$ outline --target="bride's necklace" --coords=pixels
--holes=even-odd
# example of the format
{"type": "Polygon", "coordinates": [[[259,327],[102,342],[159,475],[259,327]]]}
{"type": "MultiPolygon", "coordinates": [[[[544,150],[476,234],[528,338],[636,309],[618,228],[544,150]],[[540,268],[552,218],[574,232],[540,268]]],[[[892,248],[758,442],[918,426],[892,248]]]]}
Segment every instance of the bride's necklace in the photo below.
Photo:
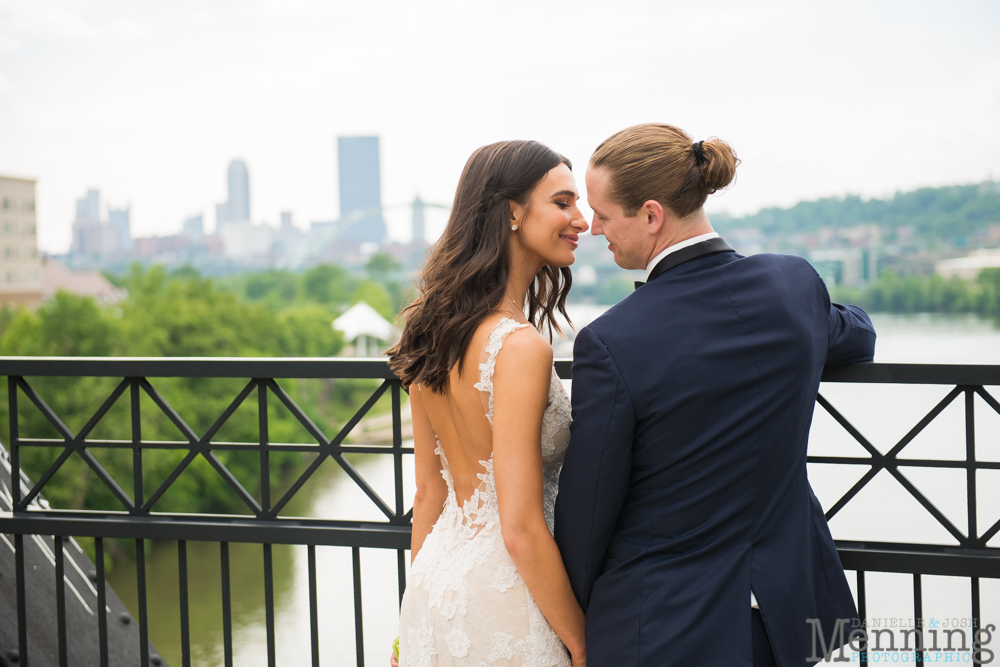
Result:
{"type": "Polygon", "coordinates": [[[505,294],[510,300],[517,310],[521,313],[525,320],[529,320],[528,319],[522,308],[518,306],[514,299],[507,294],[505,292],[505,294]]]}

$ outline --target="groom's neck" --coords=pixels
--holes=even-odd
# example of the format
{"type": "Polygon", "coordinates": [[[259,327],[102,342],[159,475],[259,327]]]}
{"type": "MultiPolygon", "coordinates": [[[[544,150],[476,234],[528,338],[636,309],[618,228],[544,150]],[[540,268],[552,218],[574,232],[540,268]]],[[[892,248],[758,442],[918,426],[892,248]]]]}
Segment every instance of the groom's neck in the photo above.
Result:
{"type": "Polygon", "coordinates": [[[684,218],[673,218],[666,221],[656,238],[656,242],[647,259],[647,263],[664,250],[672,246],[692,238],[715,231],[703,209],[699,210],[684,218]]]}

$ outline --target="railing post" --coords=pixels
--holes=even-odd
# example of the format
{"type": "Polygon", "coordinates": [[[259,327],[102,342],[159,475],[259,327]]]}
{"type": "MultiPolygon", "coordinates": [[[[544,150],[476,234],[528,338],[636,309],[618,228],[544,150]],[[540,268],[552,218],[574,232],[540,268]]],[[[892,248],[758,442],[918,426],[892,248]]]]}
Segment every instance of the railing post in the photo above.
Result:
{"type": "Polygon", "coordinates": [[[95,541],[95,556],[97,575],[96,587],[97,587],[99,643],[100,667],[109,667],[108,629],[107,624],[108,617],[103,538],[97,537],[95,541]]]}
{"type": "Polygon", "coordinates": [[[275,634],[274,611],[272,544],[264,543],[263,548],[264,582],[267,655],[268,667],[275,667],[275,634]]]}
{"type": "MultiPolygon", "coordinates": [[[[395,380],[392,384],[393,447],[395,494],[395,512],[397,520],[401,522],[405,521],[405,501],[403,489],[402,452],[402,429],[401,398],[402,384],[395,380]]],[[[401,605],[406,585],[405,550],[397,550],[397,563],[398,593],[401,605]]]]}
{"type": "Polygon", "coordinates": [[[354,596],[355,628],[356,640],[357,667],[364,667],[364,643],[361,586],[361,574],[360,551],[359,547],[352,547],[352,561],[354,596]]]}
{"type": "MultiPolygon", "coordinates": [[[[857,580],[858,608],[859,617],[863,627],[867,627],[867,612],[866,593],[865,570],[856,570],[857,580]]],[[[868,662],[867,642],[865,648],[866,650],[861,652],[861,662],[868,662]]]]}
{"type": "Polygon", "coordinates": [[[395,512],[397,521],[401,521],[405,513],[403,486],[402,455],[401,390],[401,382],[392,380],[391,391],[392,408],[393,439],[392,443],[394,466],[395,512]]]}
{"type": "Polygon", "coordinates": [[[55,561],[57,624],[59,663],[60,667],[68,667],[68,654],[66,624],[66,609],[65,598],[63,537],[56,534],[53,538],[53,548],[55,561]]]}
{"type": "Polygon", "coordinates": [[[316,546],[310,543],[307,547],[308,571],[308,578],[310,609],[310,629],[311,645],[312,667],[319,667],[320,663],[319,659],[318,616],[316,568],[316,546]]]}
{"type": "Polygon", "coordinates": [[[140,401],[140,389],[138,380],[133,377],[130,381],[133,458],[133,507],[132,514],[141,514],[143,502],[143,477],[142,454],[140,401]]]}
{"type": "Polygon", "coordinates": [[[924,662],[925,653],[924,643],[924,639],[922,603],[922,576],[918,573],[913,573],[913,580],[914,602],[914,624],[916,632],[915,641],[917,652],[919,656],[918,662],[924,662]]]}
{"type": "Polygon", "coordinates": [[[140,667],[149,667],[150,654],[149,650],[147,600],[146,594],[145,551],[144,539],[140,538],[136,541],[136,568],[139,623],[140,667]]]}
{"type": "Polygon", "coordinates": [[[17,397],[18,377],[8,376],[8,393],[11,457],[11,481],[12,511],[19,511],[21,502],[20,473],[19,446],[19,431],[17,397]]]}
{"type": "Polygon", "coordinates": [[[190,667],[191,663],[190,648],[189,605],[188,593],[189,595],[186,540],[178,540],[178,568],[181,642],[182,667],[190,667]]]}
{"type": "Polygon", "coordinates": [[[269,452],[269,435],[268,414],[267,383],[266,379],[254,378],[257,384],[259,428],[261,502],[262,516],[271,516],[269,452]]]}
{"type": "Polygon", "coordinates": [[[222,589],[223,632],[224,650],[224,661],[225,667],[233,667],[232,619],[231,602],[230,575],[229,542],[220,542],[220,549],[222,589]]]}
{"type": "Polygon", "coordinates": [[[25,572],[24,545],[24,535],[15,533],[15,555],[18,633],[19,659],[21,665],[28,665],[28,647],[27,624],[25,572]]]}
{"type": "Polygon", "coordinates": [[[399,601],[401,606],[404,595],[406,586],[406,551],[400,548],[397,552],[397,565],[398,587],[399,601]]]}
{"type": "Polygon", "coordinates": [[[975,628],[979,628],[981,624],[981,620],[980,577],[971,577],[971,610],[973,618],[973,624],[975,628]]]}
{"type": "Polygon", "coordinates": [[[967,487],[968,519],[968,541],[970,545],[976,545],[978,533],[977,508],[977,494],[976,475],[977,471],[975,447],[975,421],[974,408],[975,388],[967,387],[965,391],[966,455],[967,487]]]}

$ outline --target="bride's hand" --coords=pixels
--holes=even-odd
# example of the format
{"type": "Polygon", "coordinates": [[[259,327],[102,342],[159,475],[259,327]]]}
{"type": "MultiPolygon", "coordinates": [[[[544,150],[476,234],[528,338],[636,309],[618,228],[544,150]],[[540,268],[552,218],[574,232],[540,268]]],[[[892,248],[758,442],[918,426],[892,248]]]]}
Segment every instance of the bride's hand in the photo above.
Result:
{"type": "Polygon", "coordinates": [[[572,667],[586,667],[586,659],[585,654],[579,656],[571,655],[572,667]]]}
{"type": "Polygon", "coordinates": [[[398,662],[394,653],[390,655],[390,667],[399,667],[398,662]]]}

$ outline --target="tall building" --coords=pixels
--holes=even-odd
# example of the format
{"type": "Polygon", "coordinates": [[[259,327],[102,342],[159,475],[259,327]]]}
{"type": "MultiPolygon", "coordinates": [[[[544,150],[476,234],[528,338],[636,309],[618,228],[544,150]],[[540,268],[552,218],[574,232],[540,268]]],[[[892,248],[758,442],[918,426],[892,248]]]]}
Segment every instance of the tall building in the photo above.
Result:
{"type": "Polygon", "coordinates": [[[130,219],[130,206],[126,206],[125,208],[117,209],[109,207],[108,214],[108,224],[113,234],[114,244],[114,248],[105,248],[106,252],[112,252],[118,254],[128,254],[131,250],[130,219]]]}
{"type": "Polygon", "coordinates": [[[0,229],[2,233],[0,257],[0,303],[38,303],[41,299],[41,263],[37,248],[37,224],[34,180],[0,176],[0,229]]]}
{"type": "Polygon", "coordinates": [[[73,235],[71,253],[95,260],[126,256],[131,250],[132,244],[130,232],[130,206],[119,209],[109,207],[107,220],[102,220],[101,211],[101,198],[99,190],[88,190],[86,195],[76,201],[76,216],[72,228],[73,235]]]}
{"type": "Polygon", "coordinates": [[[200,242],[204,235],[203,215],[200,214],[191,216],[184,220],[181,235],[187,237],[196,242],[200,242]]]}
{"type": "Polygon", "coordinates": [[[412,204],[412,243],[417,244],[426,244],[425,221],[425,205],[417,194],[412,204]]]}
{"type": "Polygon", "coordinates": [[[98,257],[106,254],[105,248],[111,241],[112,233],[110,229],[102,225],[100,205],[100,190],[88,190],[86,195],[76,201],[76,217],[73,223],[72,230],[73,235],[71,250],[72,254],[94,257],[98,257]]]}
{"type": "Polygon", "coordinates": [[[100,194],[99,190],[88,190],[87,194],[76,202],[76,221],[86,221],[100,223],[100,194]]]}
{"type": "Polygon", "coordinates": [[[228,201],[216,205],[216,220],[217,228],[227,222],[241,222],[250,220],[250,202],[248,169],[244,161],[239,159],[235,159],[230,162],[227,172],[227,181],[228,201]]]}
{"type": "Polygon", "coordinates": [[[384,243],[387,235],[381,209],[379,136],[361,136],[357,137],[338,137],[338,166],[341,228],[337,236],[338,240],[384,243]]]}

